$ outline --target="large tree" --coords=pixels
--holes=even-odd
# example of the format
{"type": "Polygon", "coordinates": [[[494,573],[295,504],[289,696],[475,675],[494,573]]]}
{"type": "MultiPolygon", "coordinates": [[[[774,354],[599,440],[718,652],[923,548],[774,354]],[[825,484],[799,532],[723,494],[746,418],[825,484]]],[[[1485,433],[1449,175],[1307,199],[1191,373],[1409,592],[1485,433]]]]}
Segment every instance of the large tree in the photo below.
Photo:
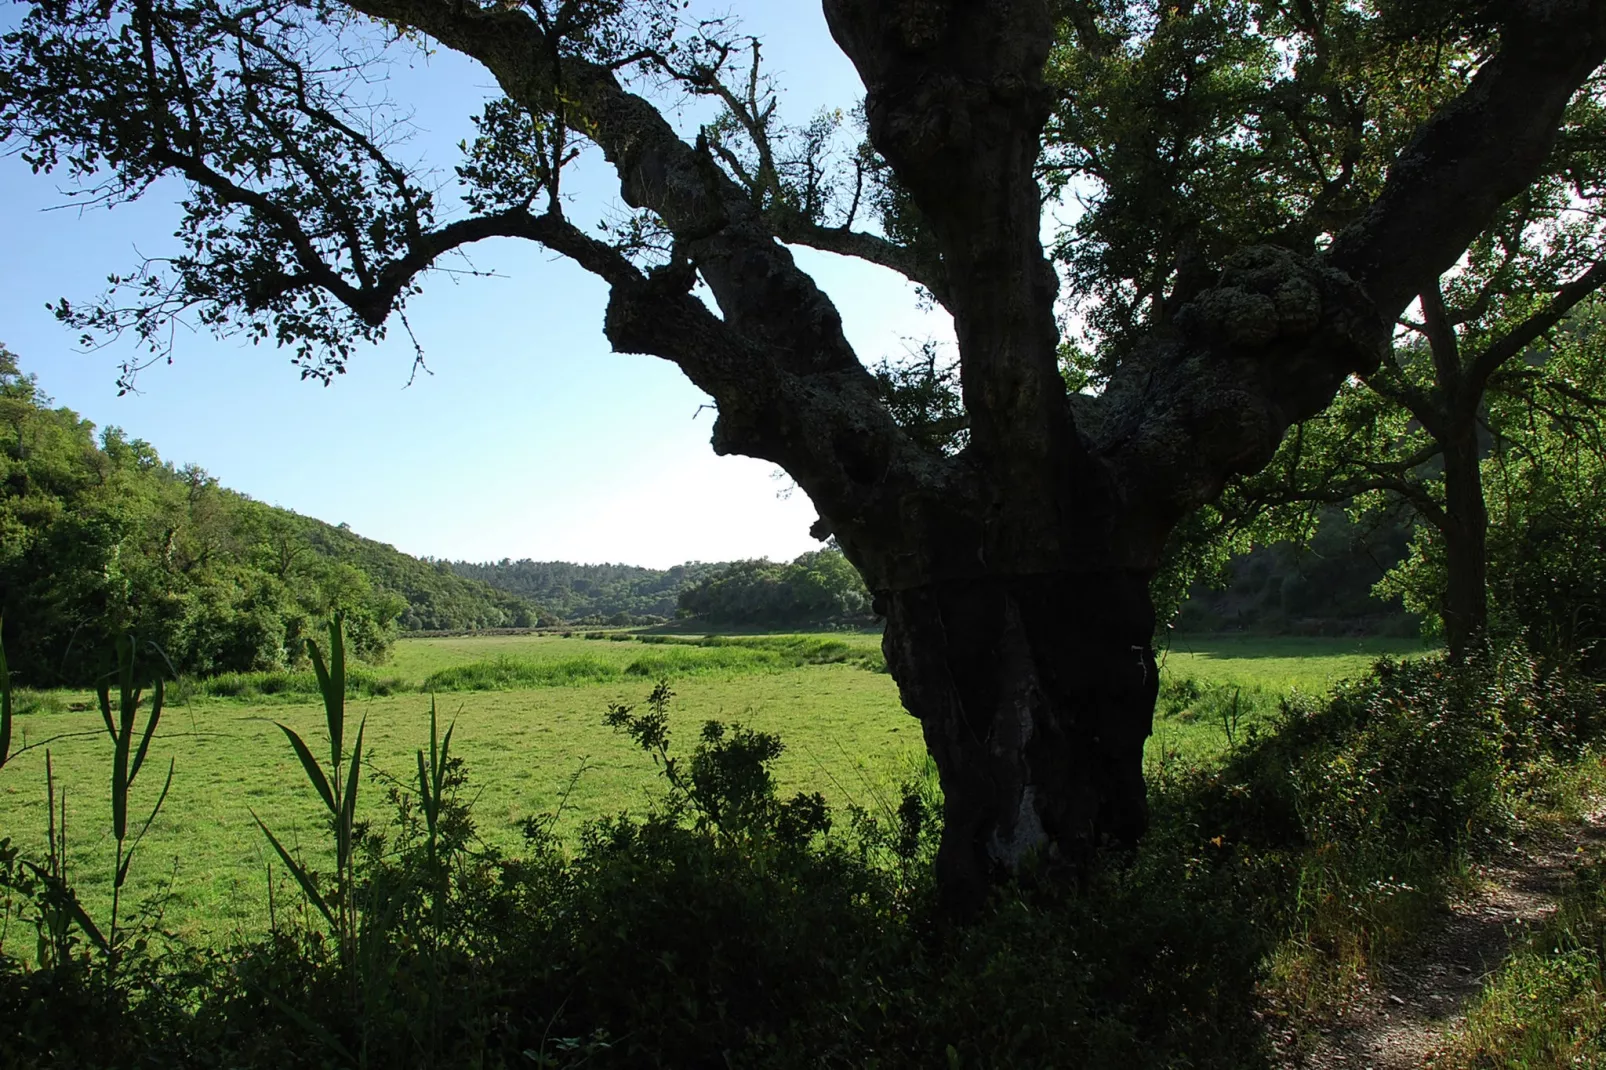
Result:
{"type": "MultiPolygon", "coordinates": [[[[1170,530],[1235,476],[1263,467],[1291,425],[1321,410],[1349,376],[1375,369],[1399,315],[1545,167],[1568,105],[1606,55],[1606,0],[1188,2],[1184,0],[824,0],[828,27],[863,79],[866,146],[832,172],[829,120],[784,132],[761,74],[736,66],[758,53],[720,23],[686,23],[678,0],[93,0],[36,0],[0,55],[0,124],[40,169],[69,168],[110,201],[139,195],[165,174],[187,182],[182,256],[137,271],[104,303],[60,311],[88,329],[133,329],[157,341],[178,313],[294,346],[309,375],[337,372],[357,339],[376,337],[443,254],[494,236],[527,238],[567,257],[611,288],[604,330],[615,349],[670,359],[718,403],[713,448],[774,461],[806,492],[886,615],[886,659],[942,773],[946,811],[938,879],[956,907],[975,902],[993,878],[1035,860],[1075,866],[1101,841],[1131,842],[1146,825],[1141,756],[1157,688],[1148,584],[1170,530]],[[1127,295],[1093,392],[1070,394],[1061,375],[1060,279],[1044,248],[1044,133],[1050,119],[1101,118],[1124,70],[1192,71],[1166,29],[1208,8],[1270,50],[1233,66],[1243,110],[1187,137],[1134,138],[1151,163],[1092,176],[1115,208],[1188,190],[1220,197],[1234,174],[1187,170],[1199,137],[1242,147],[1242,188],[1289,186],[1263,221],[1247,213],[1175,247],[1105,241],[1109,250],[1147,248],[1147,265],[1107,264],[1103,305],[1127,295]],[[792,258],[789,243],[860,257],[909,277],[954,318],[967,432],[957,452],[898,424],[826,295],[792,258]],[[384,43],[448,47],[483,63],[504,95],[486,108],[463,164],[464,212],[444,208],[426,179],[395,162],[356,72],[384,43]],[[605,237],[564,216],[563,169],[592,147],[614,168],[633,219],[605,237]],[[1301,169],[1255,168],[1257,139],[1272,100],[1321,120],[1301,169]],[[1452,43],[1435,63],[1336,69],[1330,57],[1353,30],[1372,33],[1384,58],[1427,38],[1452,43]],[[1366,79],[1410,79],[1420,112],[1348,115],[1344,87],[1366,79]],[[724,112],[695,135],[682,136],[653,97],[669,88],[710,96],[724,112]],[[1085,80],[1044,76],[1057,42],[1086,60],[1085,80]]],[[[1188,109],[1189,81],[1153,79],[1153,123],[1188,109]]]]}

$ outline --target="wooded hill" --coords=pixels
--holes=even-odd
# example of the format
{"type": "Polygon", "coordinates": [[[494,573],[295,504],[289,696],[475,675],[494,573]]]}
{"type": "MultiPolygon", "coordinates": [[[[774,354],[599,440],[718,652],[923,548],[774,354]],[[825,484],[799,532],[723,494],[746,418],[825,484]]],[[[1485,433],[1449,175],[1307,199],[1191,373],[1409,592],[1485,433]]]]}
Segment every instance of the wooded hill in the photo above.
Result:
{"type": "Polygon", "coordinates": [[[730,567],[730,563],[690,562],[661,570],[623,564],[578,564],[556,561],[513,560],[505,558],[498,562],[455,561],[443,564],[459,576],[534,602],[554,617],[572,623],[628,624],[644,618],[672,618],[678,613],[680,592],[730,567]]]}
{"type": "Polygon", "coordinates": [[[0,599],[6,651],[19,682],[41,686],[85,682],[103,667],[115,635],[129,633],[160,648],[177,672],[196,674],[276,668],[301,659],[306,635],[336,609],[345,613],[352,653],[370,659],[381,657],[398,630],[534,626],[539,612],[528,600],[456,574],[447,566],[417,559],[354,532],[261,503],[221,486],[203,469],[164,462],[154,447],[113,427],[101,431],[68,408],[58,408],[0,346],[0,599]]]}
{"type": "Polygon", "coordinates": [[[757,559],[718,563],[690,562],[662,570],[615,564],[587,565],[526,560],[479,564],[454,561],[451,566],[458,574],[532,600],[551,613],[570,622],[623,625],[656,622],[676,617],[691,617],[715,626],[788,627],[870,623],[870,596],[857,573],[838,549],[829,548],[803,554],[789,563],[757,559]]]}

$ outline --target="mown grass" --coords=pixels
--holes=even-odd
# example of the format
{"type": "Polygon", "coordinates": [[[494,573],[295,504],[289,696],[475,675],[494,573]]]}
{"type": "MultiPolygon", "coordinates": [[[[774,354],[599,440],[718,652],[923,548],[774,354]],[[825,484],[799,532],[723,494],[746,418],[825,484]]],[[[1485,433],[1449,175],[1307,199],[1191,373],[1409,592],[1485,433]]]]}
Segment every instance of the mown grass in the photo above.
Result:
{"type": "MultiPolygon", "coordinates": [[[[601,723],[610,702],[640,703],[660,675],[680,694],[673,708],[679,738],[691,740],[704,720],[721,719],[779,733],[788,749],[777,767],[782,791],[819,790],[833,803],[875,807],[924,755],[919,725],[902,710],[893,680],[879,668],[879,636],[823,635],[593,639],[536,636],[403,640],[387,666],[351,672],[350,720],[368,719],[365,753],[376,785],[409,775],[414,749],[428,737],[429,700],[418,689],[437,690],[443,722],[456,721],[453,751],[464,758],[477,796],[474,811],[487,842],[511,844],[524,817],[562,809],[555,827],[561,832],[600,815],[642,809],[656,779],[653,764],[601,723]]],[[[255,931],[265,923],[269,850],[252,823],[252,811],[319,865],[325,836],[297,763],[275,721],[312,735],[322,719],[310,673],[304,691],[290,685],[256,696],[237,679],[225,676],[169,705],[150,760],[178,764],[173,789],[133,871],[134,896],[169,895],[167,921],[189,934],[255,931]]],[[[1335,676],[1368,658],[1346,643],[1306,643],[1303,656],[1269,656],[1263,640],[1169,659],[1149,760],[1207,761],[1274,713],[1283,689],[1335,676]]],[[[69,864],[92,911],[109,895],[110,821],[105,774],[108,740],[87,695],[52,693],[23,695],[18,722],[18,746],[57,737],[49,746],[58,782],[67,793],[69,864]]],[[[0,773],[0,835],[42,848],[45,836],[44,747],[35,747],[0,773]]],[[[371,817],[389,812],[382,786],[363,798],[371,817]]]]}

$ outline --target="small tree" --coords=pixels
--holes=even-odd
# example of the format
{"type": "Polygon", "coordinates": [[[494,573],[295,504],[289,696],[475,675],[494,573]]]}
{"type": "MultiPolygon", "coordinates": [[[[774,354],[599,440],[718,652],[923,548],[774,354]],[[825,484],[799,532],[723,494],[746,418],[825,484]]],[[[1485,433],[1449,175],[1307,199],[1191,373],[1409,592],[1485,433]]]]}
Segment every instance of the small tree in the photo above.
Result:
{"type": "MultiPolygon", "coordinates": [[[[1585,303],[1549,340],[1543,352],[1505,370],[1490,392],[1484,418],[1491,437],[1478,472],[1485,509],[1489,628],[1494,635],[1523,635],[1534,650],[1553,662],[1582,664],[1598,676],[1606,666],[1606,475],[1606,316],[1597,298],[1585,303]]],[[[1438,527],[1429,525],[1413,544],[1411,556],[1385,580],[1386,586],[1424,613],[1443,611],[1439,593],[1453,586],[1454,558],[1438,527]]]]}
{"type": "MultiPolygon", "coordinates": [[[[1421,294],[1418,315],[1404,315],[1396,345],[1374,371],[1341,387],[1336,405],[1294,431],[1270,466],[1241,488],[1240,506],[1273,508],[1260,527],[1274,531],[1301,526],[1303,507],[1351,500],[1358,511],[1403,508],[1429,531],[1439,569],[1432,589],[1410,591],[1411,607],[1440,623],[1452,657],[1461,658],[1475,648],[1489,626],[1489,520],[1482,474],[1483,459],[1513,432],[1532,441],[1532,413],[1565,403],[1571,426],[1606,414],[1574,385],[1582,355],[1564,365],[1548,359],[1547,341],[1565,322],[1568,314],[1606,283],[1606,265],[1597,261],[1603,234],[1594,210],[1577,201],[1577,190],[1600,190],[1605,163],[1589,144],[1561,146],[1550,164],[1551,175],[1505,206],[1495,226],[1479,237],[1461,263],[1421,294]],[[1527,432],[1512,421],[1531,421],[1527,432]]],[[[1588,101],[1589,114],[1578,116],[1580,132],[1601,122],[1588,101]]]]}

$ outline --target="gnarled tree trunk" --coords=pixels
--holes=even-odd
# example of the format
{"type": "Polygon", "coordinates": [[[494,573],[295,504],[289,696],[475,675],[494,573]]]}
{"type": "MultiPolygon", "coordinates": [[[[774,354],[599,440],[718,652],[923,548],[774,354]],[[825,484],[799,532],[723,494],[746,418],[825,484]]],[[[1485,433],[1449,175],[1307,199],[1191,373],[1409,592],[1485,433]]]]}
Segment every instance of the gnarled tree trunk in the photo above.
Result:
{"type": "Polygon", "coordinates": [[[976,907],[999,876],[1022,873],[1030,863],[1071,873],[1083,867],[1099,845],[1132,845],[1147,827],[1147,807],[1141,762],[1159,683],[1151,643],[1154,619],[1145,576],[1122,571],[1079,571],[1069,568],[1048,574],[978,577],[898,591],[884,598],[886,658],[906,708],[919,718],[944,789],[945,822],[937,863],[938,882],[948,903],[962,913],[976,907]]]}
{"type": "MultiPolygon", "coordinates": [[[[673,71],[678,60],[653,51],[612,54],[606,42],[637,7],[600,4],[605,31],[589,23],[591,4],[549,7],[436,0],[345,0],[345,7],[478,60],[537,129],[551,121],[594,144],[617,173],[622,200],[649,215],[672,247],[667,262],[651,269],[568,219],[553,176],[540,179],[549,206],[539,211],[522,163],[482,211],[437,224],[405,166],[363,164],[334,190],[318,178],[327,170],[243,101],[204,99],[218,79],[187,77],[165,30],[189,34],[205,4],[175,17],[144,4],[131,29],[115,24],[117,77],[71,73],[27,99],[42,117],[33,149],[49,160],[83,142],[92,161],[131,160],[123,180],[143,190],[157,174],[179,174],[197,190],[186,226],[205,236],[183,289],[153,299],[221,323],[237,313],[265,336],[327,344],[326,321],[305,311],[336,299],[375,331],[443,253],[492,237],[522,237],[569,258],[609,284],[606,335],[615,349],[669,359],[718,404],[714,449],[772,461],[798,481],[886,611],[888,663],[941,768],[949,809],[940,869],[953,903],[972,904],[990,879],[1033,858],[1074,863],[1103,839],[1128,842],[1143,829],[1141,754],[1155,694],[1147,587],[1169,530],[1235,476],[1264,466],[1289,426],[1323,409],[1346,377],[1375,367],[1396,318],[1542,170],[1569,100],[1606,56],[1606,0],[1513,0],[1489,6],[1500,47],[1399,151],[1378,194],[1339,232],[1292,249],[1287,227],[1221,255],[1210,273],[1151,266],[1179,279],[1147,337],[1124,353],[1099,394],[1068,394],[1058,368],[1057,276],[1042,247],[1041,137],[1055,100],[1042,75],[1066,6],[1054,0],[823,0],[829,29],[864,81],[867,134],[931,236],[912,247],[885,235],[817,227],[786,231],[903,272],[953,313],[970,440],[957,456],[936,453],[897,423],[829,300],[781,241],[769,196],[750,190],[703,136],[691,140],[620,77],[637,62],[673,71]],[[284,163],[269,194],[239,177],[239,153],[284,163]],[[344,199],[364,175],[390,190],[355,223],[344,199]],[[57,104],[80,100],[113,125],[57,124],[57,104]],[[220,107],[228,137],[190,127],[220,107]],[[239,250],[267,242],[241,284],[239,250]],[[693,288],[705,283],[718,313],[693,288]]],[[[367,162],[383,148],[351,127],[322,127],[367,162]]],[[[300,122],[326,121],[304,102],[284,104],[300,122]]],[[[705,93],[713,72],[676,75],[705,93]]],[[[224,37],[243,34],[233,16],[215,23],[224,37]]],[[[73,7],[68,37],[85,27],[73,7]]]]}

